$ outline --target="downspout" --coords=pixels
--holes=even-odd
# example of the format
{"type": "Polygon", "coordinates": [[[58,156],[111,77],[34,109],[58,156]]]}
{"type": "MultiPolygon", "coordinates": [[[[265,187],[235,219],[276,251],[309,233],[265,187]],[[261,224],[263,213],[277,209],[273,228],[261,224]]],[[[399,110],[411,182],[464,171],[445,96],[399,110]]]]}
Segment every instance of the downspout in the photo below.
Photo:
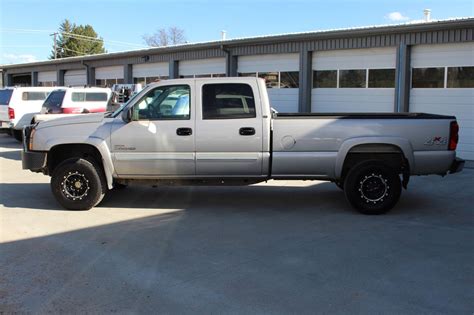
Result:
{"type": "Polygon", "coordinates": [[[81,64],[86,68],[86,73],[87,87],[90,87],[91,86],[90,81],[90,66],[83,61],[85,60],[81,60],[81,64]]]}

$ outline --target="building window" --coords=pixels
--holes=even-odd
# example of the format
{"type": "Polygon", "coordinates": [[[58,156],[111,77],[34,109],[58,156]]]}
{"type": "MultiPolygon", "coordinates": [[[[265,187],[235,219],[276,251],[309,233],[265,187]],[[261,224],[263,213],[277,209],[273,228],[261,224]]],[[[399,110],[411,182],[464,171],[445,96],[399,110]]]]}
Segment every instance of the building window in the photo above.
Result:
{"type": "Polygon", "coordinates": [[[180,75],[179,78],[194,78],[194,75],[180,75]]]}
{"type": "Polygon", "coordinates": [[[259,72],[258,75],[258,77],[264,79],[266,84],[266,87],[269,88],[279,88],[279,73],[277,72],[259,72]]]}
{"type": "Polygon", "coordinates": [[[226,84],[207,84],[203,86],[202,93],[203,119],[228,119],[251,118],[256,118],[255,103],[252,88],[246,84],[226,84]]]}
{"type": "Polygon", "coordinates": [[[238,76],[241,77],[256,77],[257,75],[257,73],[255,72],[251,73],[238,73],[238,76]]]}
{"type": "Polygon", "coordinates": [[[412,88],[444,88],[444,78],[445,68],[441,67],[434,67],[430,68],[412,68],[412,88]]]}
{"type": "Polygon", "coordinates": [[[474,88],[474,69],[473,65],[468,67],[448,67],[447,78],[447,88],[474,88]]]}
{"type": "Polygon", "coordinates": [[[395,69],[369,69],[369,78],[368,87],[371,88],[394,88],[395,86],[395,69]]]}
{"type": "Polygon", "coordinates": [[[298,88],[299,86],[299,72],[297,71],[293,71],[291,72],[280,72],[280,88],[298,88]]]}
{"type": "Polygon", "coordinates": [[[152,77],[146,77],[145,81],[147,85],[154,82],[158,82],[160,79],[160,77],[156,76],[152,77]]]}
{"type": "Polygon", "coordinates": [[[195,78],[211,78],[212,76],[212,74],[199,74],[195,75],[195,78]]]}
{"type": "Polygon", "coordinates": [[[135,77],[134,80],[134,84],[142,84],[143,86],[146,85],[146,78],[144,77],[135,77]]]}
{"type": "Polygon", "coordinates": [[[226,77],[226,74],[224,73],[220,73],[216,74],[212,74],[213,79],[215,77],[226,77]]]}
{"type": "Polygon", "coordinates": [[[101,87],[105,87],[106,85],[106,80],[102,79],[96,79],[96,86],[101,87]]]}
{"type": "Polygon", "coordinates": [[[366,69],[358,69],[354,70],[340,70],[339,73],[339,87],[342,88],[365,88],[366,86],[366,69]]]}
{"type": "Polygon", "coordinates": [[[56,86],[56,81],[42,81],[44,82],[40,82],[39,81],[38,86],[43,87],[52,87],[56,86]]]}
{"type": "Polygon", "coordinates": [[[337,88],[337,70],[324,70],[318,71],[320,70],[316,71],[313,71],[313,88],[337,88]]]}

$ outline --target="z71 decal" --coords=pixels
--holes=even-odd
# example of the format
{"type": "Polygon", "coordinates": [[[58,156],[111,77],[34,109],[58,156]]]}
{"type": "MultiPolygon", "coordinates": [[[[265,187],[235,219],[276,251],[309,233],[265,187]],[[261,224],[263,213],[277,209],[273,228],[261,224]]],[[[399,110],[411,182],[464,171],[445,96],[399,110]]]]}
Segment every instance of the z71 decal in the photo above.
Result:
{"type": "Polygon", "coordinates": [[[430,138],[425,141],[424,144],[425,145],[433,146],[434,145],[446,145],[447,143],[447,138],[439,136],[435,136],[435,137],[430,138]]]}

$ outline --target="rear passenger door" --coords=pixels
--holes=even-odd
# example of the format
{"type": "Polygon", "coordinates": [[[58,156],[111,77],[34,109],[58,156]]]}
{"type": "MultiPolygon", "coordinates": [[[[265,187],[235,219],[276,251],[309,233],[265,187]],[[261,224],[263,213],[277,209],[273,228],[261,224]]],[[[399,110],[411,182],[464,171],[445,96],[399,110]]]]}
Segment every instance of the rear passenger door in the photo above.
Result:
{"type": "Polygon", "coordinates": [[[201,101],[201,109],[197,114],[196,129],[196,174],[203,176],[262,176],[262,151],[263,147],[262,132],[263,126],[261,108],[256,104],[260,104],[257,87],[244,83],[207,83],[196,81],[197,98],[201,101]]]}

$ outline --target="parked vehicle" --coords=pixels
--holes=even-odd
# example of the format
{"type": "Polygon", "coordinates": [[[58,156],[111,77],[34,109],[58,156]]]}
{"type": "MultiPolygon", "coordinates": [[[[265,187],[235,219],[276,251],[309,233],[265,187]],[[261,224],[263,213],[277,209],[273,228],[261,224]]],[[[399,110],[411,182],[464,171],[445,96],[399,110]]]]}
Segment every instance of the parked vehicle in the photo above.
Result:
{"type": "Polygon", "coordinates": [[[40,114],[34,117],[35,122],[59,118],[65,115],[91,113],[106,112],[111,100],[112,92],[110,88],[99,88],[91,87],[81,88],[71,87],[69,88],[63,88],[54,90],[43,103],[40,114]]]}
{"type": "Polygon", "coordinates": [[[23,127],[30,124],[34,115],[40,112],[42,104],[47,97],[49,93],[56,89],[53,87],[7,87],[0,90],[0,122],[2,131],[11,133],[17,140],[21,141],[23,127]]]}
{"type": "Polygon", "coordinates": [[[458,142],[458,126],[455,117],[419,113],[391,114],[386,113],[358,114],[272,114],[264,80],[255,78],[193,79],[169,80],[148,86],[118,111],[110,115],[98,114],[83,115],[44,122],[25,128],[23,168],[50,175],[52,192],[62,207],[75,210],[89,209],[100,202],[108,189],[132,183],[145,183],[154,185],[197,184],[213,185],[251,184],[272,179],[328,180],[334,182],[343,189],[350,204],[363,213],[380,214],[390,210],[399,200],[402,186],[406,188],[411,175],[419,175],[456,173],[462,170],[464,161],[457,159],[455,150],[458,142]]]}

